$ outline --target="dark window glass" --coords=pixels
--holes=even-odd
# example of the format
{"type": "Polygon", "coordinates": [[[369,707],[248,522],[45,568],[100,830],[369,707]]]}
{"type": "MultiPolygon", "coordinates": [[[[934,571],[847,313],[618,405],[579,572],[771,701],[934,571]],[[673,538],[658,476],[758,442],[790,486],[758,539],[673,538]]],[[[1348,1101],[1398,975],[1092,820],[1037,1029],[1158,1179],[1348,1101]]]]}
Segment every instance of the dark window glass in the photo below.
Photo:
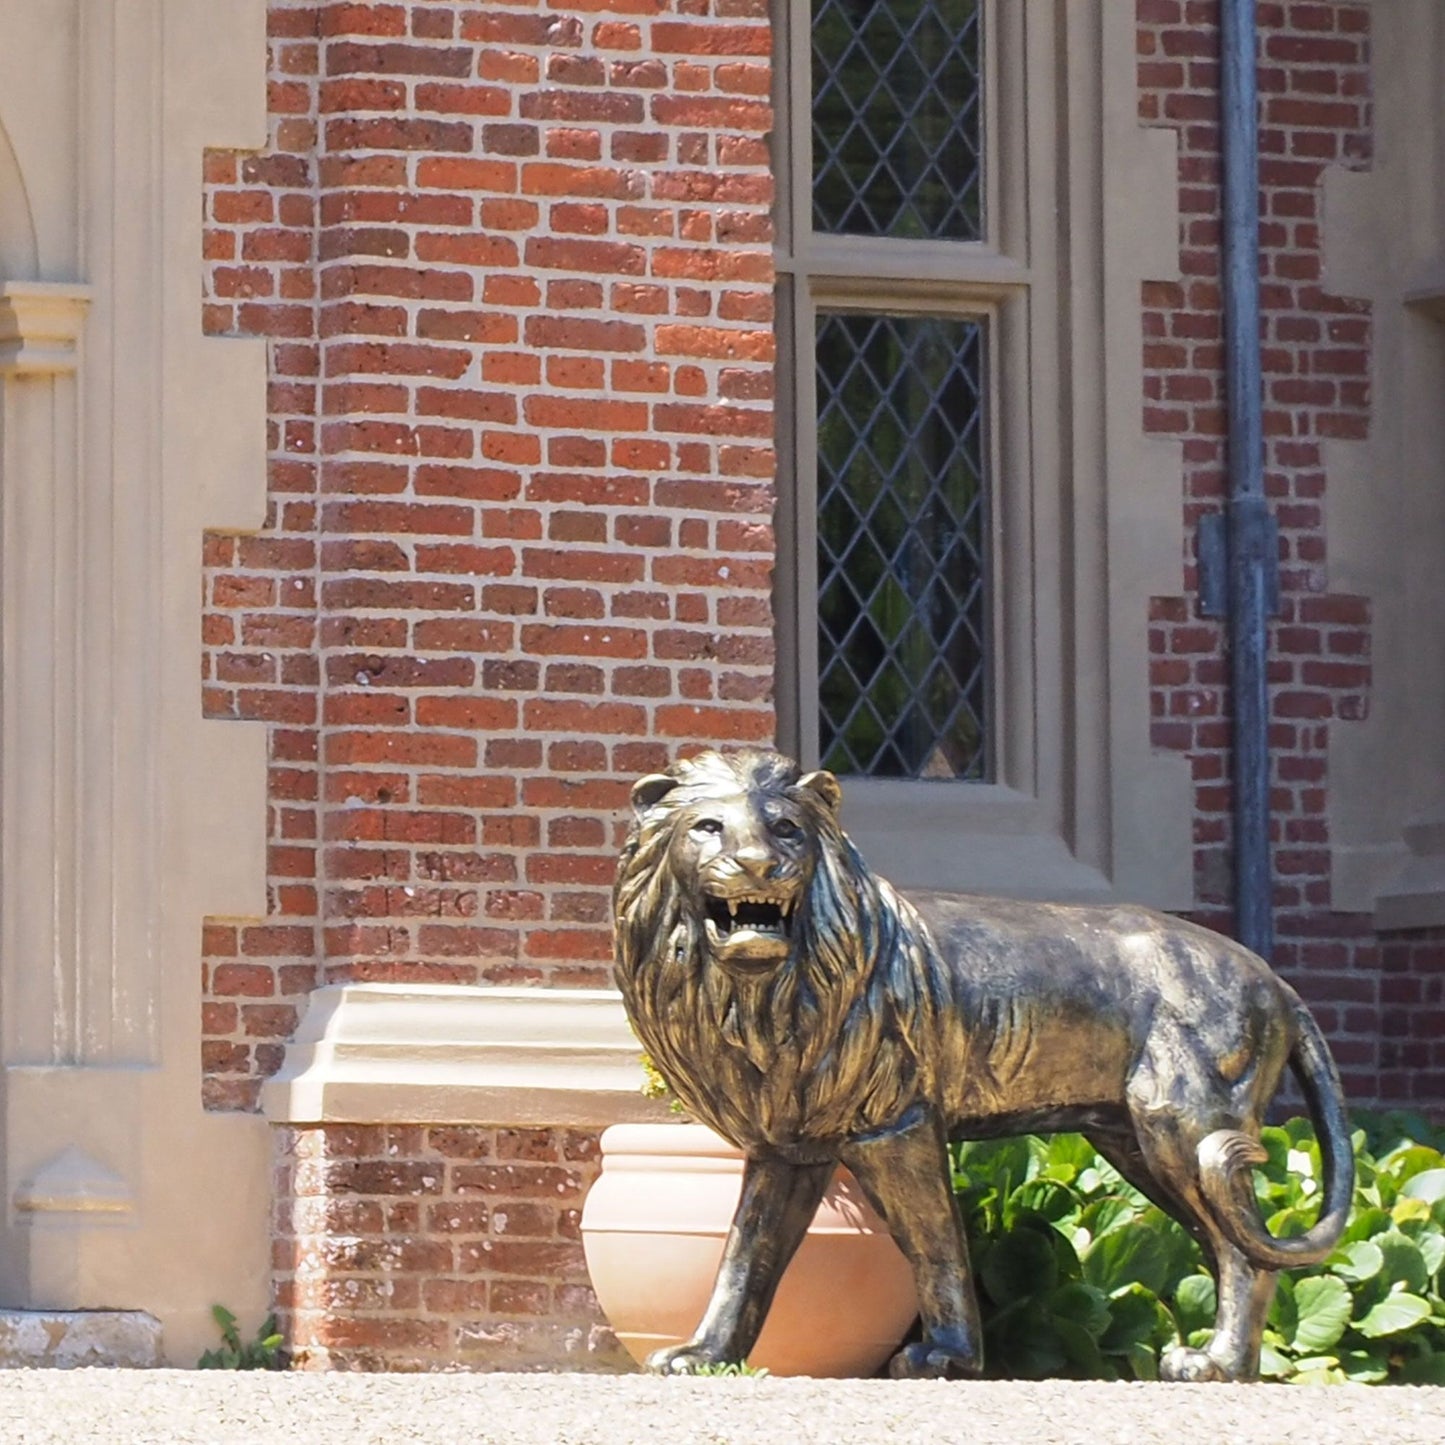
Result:
{"type": "Polygon", "coordinates": [[[812,0],[814,227],[821,232],[908,238],[976,240],[981,237],[980,22],[978,0],[812,0]]]}
{"type": "Polygon", "coordinates": [[[823,765],[839,773],[877,777],[983,779],[987,771],[985,634],[987,611],[986,521],[982,426],[982,327],[972,320],[837,313],[820,315],[817,328],[819,742],[823,765]]]}

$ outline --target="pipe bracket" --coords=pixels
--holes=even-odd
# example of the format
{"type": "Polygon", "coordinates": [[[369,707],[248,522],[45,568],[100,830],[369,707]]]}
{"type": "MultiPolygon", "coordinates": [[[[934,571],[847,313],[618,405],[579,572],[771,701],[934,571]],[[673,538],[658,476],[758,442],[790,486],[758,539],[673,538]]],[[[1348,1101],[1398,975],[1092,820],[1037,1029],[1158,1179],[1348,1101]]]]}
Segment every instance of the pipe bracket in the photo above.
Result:
{"type": "MultiPolygon", "coordinates": [[[[1230,518],[1226,509],[1206,514],[1200,518],[1197,539],[1199,582],[1198,613],[1205,618],[1228,617],[1231,573],[1230,518]]],[[[1248,534],[1239,550],[1246,566],[1256,558],[1264,570],[1268,616],[1278,616],[1280,612],[1280,584],[1278,558],[1278,523],[1273,514],[1262,508],[1248,508],[1238,521],[1246,523],[1248,534]]]]}

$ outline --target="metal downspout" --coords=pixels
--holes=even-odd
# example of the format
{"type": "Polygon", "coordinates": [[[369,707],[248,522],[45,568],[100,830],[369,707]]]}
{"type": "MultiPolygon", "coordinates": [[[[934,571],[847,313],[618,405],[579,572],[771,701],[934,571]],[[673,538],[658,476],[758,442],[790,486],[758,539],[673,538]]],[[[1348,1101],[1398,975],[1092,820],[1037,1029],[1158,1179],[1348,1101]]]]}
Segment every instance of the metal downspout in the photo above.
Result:
{"type": "Polygon", "coordinates": [[[1228,429],[1227,585],[1223,590],[1228,619],[1233,720],[1233,825],[1236,937],[1266,959],[1273,949],[1272,874],[1269,829],[1269,711],[1267,685],[1268,619],[1278,590],[1277,527],[1264,498],[1259,262],[1258,147],[1255,0],[1221,0],[1221,86],[1223,198],[1222,282],[1228,429]]]}

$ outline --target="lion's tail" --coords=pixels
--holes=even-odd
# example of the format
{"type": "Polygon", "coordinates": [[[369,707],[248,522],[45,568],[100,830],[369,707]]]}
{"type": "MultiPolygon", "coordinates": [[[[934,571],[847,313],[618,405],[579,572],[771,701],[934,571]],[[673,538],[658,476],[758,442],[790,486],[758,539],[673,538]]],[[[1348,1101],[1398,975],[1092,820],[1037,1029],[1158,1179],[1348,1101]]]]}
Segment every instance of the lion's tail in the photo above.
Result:
{"type": "Polygon", "coordinates": [[[1344,1229],[1352,1202],[1355,1175],[1349,1123],[1340,1081],[1324,1038],[1308,1012],[1301,1006],[1297,1011],[1298,1037],[1289,1064],[1305,1095],[1321,1149],[1324,1180],[1322,1206],[1316,1223],[1302,1235],[1282,1238],[1270,1235],[1259,1215],[1250,1172],[1268,1156],[1257,1140],[1235,1130],[1219,1130],[1206,1137],[1198,1147],[1202,1189],[1223,1232],[1257,1267],[1274,1270],[1317,1264],[1333,1251],[1344,1229]]]}

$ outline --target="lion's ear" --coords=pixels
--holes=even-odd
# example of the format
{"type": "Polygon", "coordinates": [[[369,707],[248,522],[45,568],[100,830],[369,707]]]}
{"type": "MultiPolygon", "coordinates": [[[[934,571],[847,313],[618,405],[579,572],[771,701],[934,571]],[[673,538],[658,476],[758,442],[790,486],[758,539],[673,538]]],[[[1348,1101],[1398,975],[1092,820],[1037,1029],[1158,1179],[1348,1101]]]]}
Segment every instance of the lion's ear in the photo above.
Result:
{"type": "Polygon", "coordinates": [[[837,778],[831,771],[819,770],[805,775],[798,781],[798,787],[814,794],[834,816],[838,815],[842,800],[842,790],[837,778]]]}
{"type": "Polygon", "coordinates": [[[631,789],[631,803],[637,815],[641,817],[678,785],[678,779],[664,774],[649,774],[639,779],[631,789]]]}

